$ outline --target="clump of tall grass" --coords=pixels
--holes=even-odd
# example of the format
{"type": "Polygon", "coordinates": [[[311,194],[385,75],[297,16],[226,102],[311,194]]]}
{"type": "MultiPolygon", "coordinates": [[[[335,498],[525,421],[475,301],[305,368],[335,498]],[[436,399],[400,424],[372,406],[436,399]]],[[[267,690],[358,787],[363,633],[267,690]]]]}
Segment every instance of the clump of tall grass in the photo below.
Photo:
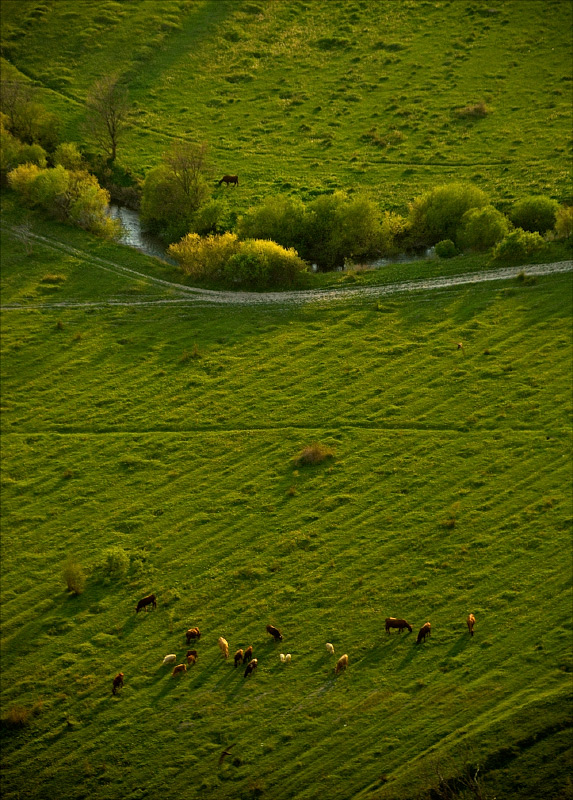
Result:
{"type": "Polygon", "coordinates": [[[304,447],[293,460],[296,467],[319,464],[327,459],[334,457],[334,452],[332,448],[319,442],[315,442],[304,447]]]}
{"type": "Polygon", "coordinates": [[[113,578],[118,578],[123,576],[128,572],[130,564],[130,560],[129,556],[121,546],[113,546],[103,551],[103,560],[102,564],[103,570],[106,574],[113,578]]]}
{"type": "Polygon", "coordinates": [[[486,103],[483,100],[473,104],[469,104],[461,108],[455,109],[455,114],[460,118],[482,118],[491,113],[491,109],[487,107],[486,103]]]}
{"type": "Polygon", "coordinates": [[[86,579],[84,571],[80,563],[75,558],[69,557],[65,563],[63,570],[63,576],[67,586],[68,591],[78,595],[84,591],[86,579]]]}

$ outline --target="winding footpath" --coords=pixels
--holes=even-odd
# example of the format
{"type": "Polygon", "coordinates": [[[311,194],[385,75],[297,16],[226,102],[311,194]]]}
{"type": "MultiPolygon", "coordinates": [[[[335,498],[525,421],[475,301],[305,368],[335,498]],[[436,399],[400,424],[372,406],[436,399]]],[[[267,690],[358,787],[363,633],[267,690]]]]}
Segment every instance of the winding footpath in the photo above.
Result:
{"type": "MultiPolygon", "coordinates": [[[[11,303],[0,306],[2,311],[37,309],[90,307],[181,305],[213,304],[241,306],[247,305],[256,306],[286,304],[299,305],[316,302],[328,302],[367,297],[379,297],[408,292],[435,290],[464,285],[511,279],[522,273],[538,276],[573,271],[573,260],[543,264],[523,265],[515,267],[504,267],[494,270],[401,282],[383,285],[333,289],[323,289],[260,293],[239,291],[219,291],[189,287],[149,275],[85,252],[48,237],[30,233],[27,237],[49,249],[71,255],[99,269],[141,281],[170,293],[170,297],[131,299],[115,299],[87,301],[69,301],[23,304],[11,303]]],[[[2,229],[12,232],[13,228],[2,224],[2,229]]]]}

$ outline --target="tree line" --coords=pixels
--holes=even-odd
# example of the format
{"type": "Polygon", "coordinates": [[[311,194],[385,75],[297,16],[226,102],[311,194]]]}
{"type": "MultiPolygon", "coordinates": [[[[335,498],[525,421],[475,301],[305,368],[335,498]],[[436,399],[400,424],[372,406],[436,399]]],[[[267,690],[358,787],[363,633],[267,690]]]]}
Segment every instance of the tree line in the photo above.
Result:
{"type": "Polygon", "coordinates": [[[127,90],[115,73],[97,80],[86,95],[83,133],[96,152],[81,152],[75,143],[59,142],[58,118],[43,108],[32,85],[20,80],[3,80],[0,98],[1,176],[20,195],[24,203],[104,236],[117,236],[119,225],[106,214],[110,197],[129,205],[140,204],[142,225],[171,245],[169,251],[187,273],[199,278],[258,287],[296,283],[311,264],[324,271],[369,259],[381,258],[434,246],[439,257],[446,258],[461,252],[492,252],[494,258],[516,260],[543,248],[546,238],[570,238],[573,226],[573,211],[544,196],[529,196],[516,202],[507,215],[494,206],[484,191],[469,183],[452,183],[432,188],[414,199],[405,215],[383,210],[369,195],[340,192],[320,195],[308,202],[289,195],[268,196],[259,205],[247,209],[238,219],[232,218],[225,200],[213,195],[214,181],[207,143],[175,140],[141,183],[118,163],[118,149],[134,118],[127,90]]]}

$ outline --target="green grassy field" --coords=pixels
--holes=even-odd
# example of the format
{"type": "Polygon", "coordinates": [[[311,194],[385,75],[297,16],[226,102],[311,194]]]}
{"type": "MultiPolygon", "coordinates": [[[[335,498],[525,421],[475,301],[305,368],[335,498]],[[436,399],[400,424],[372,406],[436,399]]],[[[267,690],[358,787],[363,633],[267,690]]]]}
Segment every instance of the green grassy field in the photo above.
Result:
{"type": "Polygon", "coordinates": [[[120,160],[142,176],[155,165],[174,137],[209,142],[215,173],[239,173],[239,190],[218,189],[238,212],[267,195],[285,191],[308,198],[326,191],[366,189],[385,207],[405,211],[407,203],[429,186],[454,180],[468,180],[482,186],[502,208],[527,193],[543,193],[571,203],[570,167],[572,6],[561,0],[501,0],[492,7],[480,0],[371,2],[346,0],[270,2],[258,0],[148,0],[126,3],[83,0],[80,7],[70,0],[2,0],[1,34],[5,61],[42,87],[42,100],[62,118],[64,137],[82,142],[83,101],[92,82],[114,69],[126,78],[135,108],[135,126],[120,149],[120,160]],[[483,101],[490,111],[484,118],[458,117],[458,110],[483,101]]]}
{"type": "MultiPolygon", "coordinates": [[[[460,782],[467,770],[483,779],[482,800],[567,800],[573,797],[571,732],[572,284],[570,273],[400,294],[292,304],[215,305],[198,298],[167,306],[182,293],[150,278],[190,284],[171,266],[22,210],[9,193],[2,193],[1,251],[2,505],[1,627],[2,791],[7,800],[154,800],[168,793],[203,800],[323,800],[434,800],[472,797],[460,782]],[[177,680],[161,662],[167,653],[186,654],[185,630],[200,627],[199,661],[177,680]],[[248,679],[219,653],[219,635],[235,650],[252,644],[259,667],[248,679]],[[315,466],[295,467],[300,449],[317,440],[332,449],[335,456],[315,466]],[[68,593],[62,571],[70,556],[83,566],[87,585],[78,597],[68,593]],[[127,573],[110,574],[104,555],[115,546],[130,558],[127,573]],[[385,616],[405,616],[415,632],[385,635],[385,616]],[[155,592],[158,610],[135,615],[138,598],[155,592]],[[30,219],[35,238],[22,242],[13,233],[23,218],[30,219]],[[417,647],[416,632],[430,619],[432,637],[417,647]],[[122,670],[126,685],[114,698],[111,679],[122,670]],[[335,676],[334,663],[347,652],[349,669],[335,676]],[[278,644],[265,632],[268,622],[284,631],[278,644]],[[464,624],[469,611],[477,618],[474,638],[464,624]]],[[[208,140],[216,173],[239,172],[240,187],[224,191],[236,213],[269,194],[288,192],[308,199],[332,189],[367,190],[385,207],[402,211],[425,188],[451,180],[472,180],[502,208],[531,191],[570,203],[571,4],[554,0],[419,2],[216,0],[109,1],[1,0],[2,68],[33,79],[47,108],[59,114],[65,138],[82,143],[83,99],[94,80],[115,68],[128,80],[137,120],[120,149],[120,161],[142,177],[175,137],[208,140]],[[458,109],[484,100],[490,112],[481,119],[457,116],[458,109]]],[[[310,275],[309,287],[349,288],[493,269],[488,255],[396,265],[370,273],[310,275]]],[[[553,243],[538,258],[549,263],[572,257],[565,243],[553,243]]]]}
{"type": "MultiPolygon", "coordinates": [[[[414,798],[465,767],[479,765],[490,798],[570,797],[571,603],[571,275],[554,275],[525,284],[514,281],[394,296],[391,300],[308,304],[304,306],[65,308],[2,311],[3,463],[2,629],[3,793],[6,798],[155,798],[166,790],[199,798],[414,798]],[[194,624],[202,629],[198,663],[178,680],[161,664],[164,654],[186,652],[184,631],[194,624]],[[222,634],[233,650],[252,644],[259,668],[248,680],[218,653],[217,640],[222,634]],[[315,467],[294,468],[293,457],[315,439],[332,447],[336,457],[315,467]],[[61,572],[69,555],[78,559],[89,577],[83,595],[69,596],[61,572]],[[111,546],[121,546],[131,559],[128,574],[115,578],[102,567],[103,553],[111,546]],[[405,616],[415,633],[384,634],[385,616],[405,616]],[[153,590],[159,599],[156,612],[134,614],[136,600],[153,590]],[[429,618],[432,638],[416,647],[416,631],[429,618]],[[125,688],[113,698],[110,681],[119,670],[125,673],[125,688]],[[269,621],[282,629],[285,641],[276,644],[264,631],[269,621]],[[349,669],[335,677],[334,662],[343,653],[349,654],[349,669]],[[471,610],[477,617],[476,636],[470,639],[464,622],[471,610]],[[20,707],[30,712],[26,726],[9,724],[20,707]],[[280,664],[279,651],[293,654],[290,665],[280,664]],[[231,754],[219,765],[219,756],[231,744],[231,754]]],[[[159,297],[158,290],[35,244],[32,253],[3,230],[2,305],[159,297]]],[[[153,261],[126,249],[105,244],[107,256],[153,275],[153,261]]],[[[65,241],[92,253],[104,246],[77,229],[65,241]]],[[[67,229],[45,222],[54,238],[67,229]]]]}

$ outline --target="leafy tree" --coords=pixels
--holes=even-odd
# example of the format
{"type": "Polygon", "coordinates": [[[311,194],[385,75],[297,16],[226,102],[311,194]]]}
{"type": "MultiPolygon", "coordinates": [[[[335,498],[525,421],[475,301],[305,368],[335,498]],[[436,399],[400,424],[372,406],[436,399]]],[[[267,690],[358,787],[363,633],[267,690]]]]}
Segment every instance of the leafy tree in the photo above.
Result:
{"type": "Polygon", "coordinates": [[[472,208],[480,208],[488,204],[487,196],[482,190],[472,184],[460,183],[454,183],[437,186],[414,200],[409,209],[409,217],[412,243],[418,245],[433,245],[444,239],[450,239],[457,244],[457,235],[463,215],[472,208]]]}
{"type": "Polygon", "coordinates": [[[543,239],[538,232],[527,232],[521,228],[517,228],[509,233],[506,237],[495,246],[492,253],[494,261],[502,261],[508,263],[518,263],[528,256],[543,249],[545,244],[543,239]]]}
{"type": "Polygon", "coordinates": [[[103,77],[94,83],[87,95],[86,102],[86,128],[89,135],[97,145],[102,148],[107,155],[110,162],[115,161],[117,153],[118,144],[123,134],[130,124],[130,117],[131,109],[126,88],[120,83],[118,74],[114,73],[103,77]]]}
{"type": "Polygon", "coordinates": [[[514,225],[528,231],[542,234],[554,227],[556,219],[556,215],[559,209],[559,204],[553,199],[543,196],[528,196],[516,202],[511,211],[511,219],[514,225]]]}
{"type": "MultiPolygon", "coordinates": [[[[144,182],[141,205],[141,218],[144,225],[167,241],[175,241],[194,228],[194,222],[204,228],[205,219],[201,219],[200,211],[208,201],[211,191],[208,182],[211,171],[207,156],[207,144],[201,143],[175,142],[169,151],[163,155],[162,164],[148,173],[144,182]]],[[[210,207],[209,227],[215,227],[217,222],[216,213],[222,211],[223,205],[210,207]]]]}
{"type": "Polygon", "coordinates": [[[5,117],[5,127],[18,139],[27,144],[38,144],[49,150],[53,149],[57,145],[59,124],[56,115],[47,111],[36,99],[36,90],[31,84],[18,79],[3,79],[0,85],[0,108],[5,117]]]}
{"type": "Polygon", "coordinates": [[[458,233],[458,242],[462,248],[478,251],[486,251],[503,239],[511,229],[511,224],[505,215],[489,204],[481,208],[472,208],[463,215],[458,233]]]}
{"type": "Polygon", "coordinates": [[[573,232],[573,206],[561,206],[558,210],[556,214],[555,230],[557,238],[562,239],[566,239],[572,236],[573,232]]]}
{"type": "Polygon", "coordinates": [[[52,156],[52,160],[55,166],[60,165],[67,169],[76,171],[81,170],[85,170],[85,163],[83,157],[76,144],[69,142],[63,142],[57,147],[52,156]]]}

